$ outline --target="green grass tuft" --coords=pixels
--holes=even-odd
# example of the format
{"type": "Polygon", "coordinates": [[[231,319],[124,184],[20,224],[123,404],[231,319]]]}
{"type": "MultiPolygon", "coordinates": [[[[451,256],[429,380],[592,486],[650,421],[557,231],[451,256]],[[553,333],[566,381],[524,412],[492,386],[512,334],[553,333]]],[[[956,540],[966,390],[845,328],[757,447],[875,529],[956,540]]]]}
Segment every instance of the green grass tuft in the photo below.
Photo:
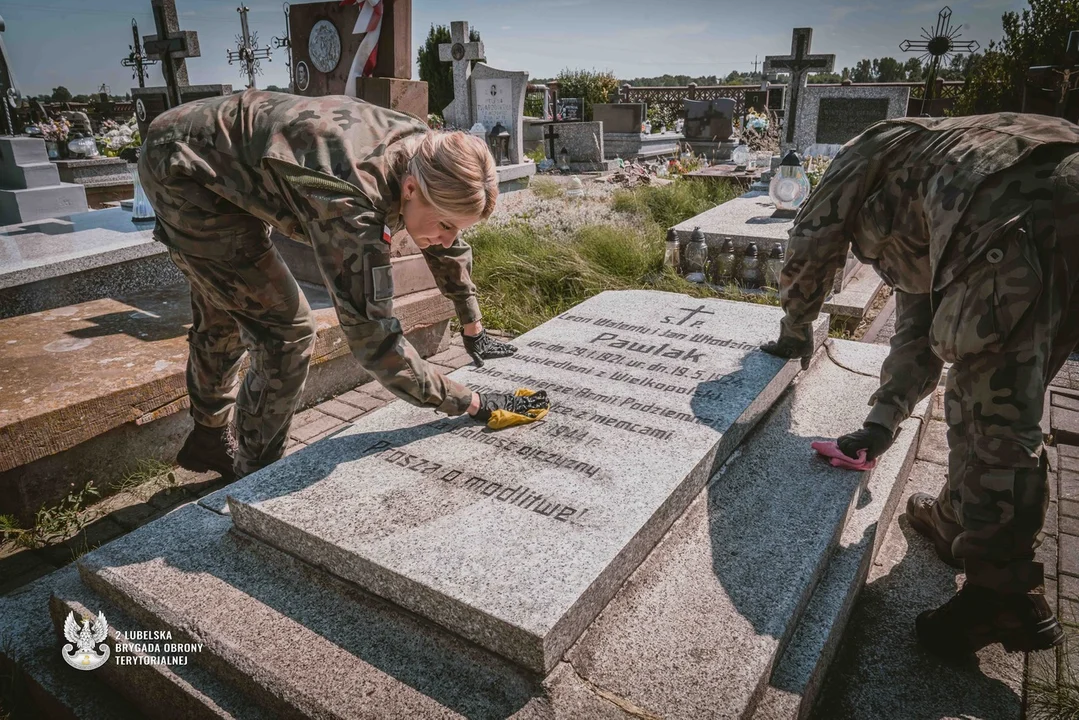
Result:
{"type": "Polygon", "coordinates": [[[634,214],[649,220],[665,230],[742,194],[743,190],[735,184],[724,182],[678,180],[666,185],[640,186],[631,190],[616,190],[613,199],[613,207],[616,211],[634,214]]]}
{"type": "Polygon", "coordinates": [[[119,479],[110,484],[110,489],[115,492],[122,492],[130,490],[165,474],[172,470],[172,466],[154,458],[149,458],[136,461],[135,468],[119,479]]]}

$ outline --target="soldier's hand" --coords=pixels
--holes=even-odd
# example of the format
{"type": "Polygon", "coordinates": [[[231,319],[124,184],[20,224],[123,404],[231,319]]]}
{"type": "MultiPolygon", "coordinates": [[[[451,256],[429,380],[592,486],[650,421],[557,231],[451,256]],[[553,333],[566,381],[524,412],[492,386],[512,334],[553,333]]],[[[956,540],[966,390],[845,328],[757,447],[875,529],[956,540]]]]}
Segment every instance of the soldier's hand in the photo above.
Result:
{"type": "Polygon", "coordinates": [[[479,393],[479,409],[472,416],[495,429],[532,422],[545,416],[550,407],[550,402],[545,391],[532,392],[526,389],[520,389],[514,394],[504,393],[479,393]]]}
{"type": "Polygon", "coordinates": [[[466,351],[478,367],[483,367],[485,359],[496,359],[510,356],[517,352],[518,348],[511,344],[492,338],[485,330],[481,330],[480,334],[476,336],[462,335],[466,351]]]}
{"type": "Polygon", "coordinates": [[[788,359],[795,358],[801,358],[801,366],[803,370],[807,370],[814,350],[812,337],[806,341],[782,335],[779,340],[766,343],[761,345],[761,349],[765,352],[775,356],[788,359]]]}
{"type": "Polygon", "coordinates": [[[870,461],[875,459],[889,448],[894,440],[894,435],[889,429],[876,423],[866,422],[862,429],[843,436],[837,439],[837,445],[842,453],[853,459],[857,459],[858,451],[862,449],[866,449],[866,460],[870,461]]]}

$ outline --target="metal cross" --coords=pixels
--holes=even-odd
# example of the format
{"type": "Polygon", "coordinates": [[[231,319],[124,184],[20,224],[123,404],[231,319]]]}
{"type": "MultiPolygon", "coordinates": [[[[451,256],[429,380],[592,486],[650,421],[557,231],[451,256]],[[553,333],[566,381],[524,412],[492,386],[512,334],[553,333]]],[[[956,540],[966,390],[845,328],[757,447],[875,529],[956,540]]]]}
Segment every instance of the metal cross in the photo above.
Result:
{"type": "Polygon", "coordinates": [[[1070,32],[1064,63],[1058,66],[1039,66],[1028,68],[1023,100],[1023,110],[1027,113],[1027,90],[1032,85],[1057,95],[1055,106],[1055,114],[1059,117],[1065,117],[1070,93],[1079,91],[1079,30],[1070,32]]]}
{"type": "Polygon", "coordinates": [[[230,65],[236,60],[242,61],[245,67],[240,72],[246,71],[249,80],[248,88],[256,88],[255,75],[261,73],[259,60],[263,59],[272,62],[271,48],[259,48],[257,32],[253,34],[249,32],[247,17],[249,9],[245,4],[236,9],[241,16],[242,34],[237,36],[238,49],[235,51],[227,50],[227,57],[230,65]]]}
{"type": "Polygon", "coordinates": [[[146,78],[148,74],[146,67],[152,65],[156,65],[158,61],[151,58],[145,54],[141,45],[140,40],[137,23],[135,19],[131,19],[131,23],[133,39],[133,44],[129,46],[130,52],[129,56],[121,61],[122,66],[134,68],[133,77],[137,79],[140,88],[144,88],[146,78]]]}
{"type": "Polygon", "coordinates": [[[787,56],[766,56],[763,67],[763,73],[767,75],[778,70],[786,71],[790,74],[789,91],[789,108],[784,119],[786,144],[793,144],[801,89],[806,85],[808,72],[831,72],[834,68],[835,54],[810,54],[813,28],[794,28],[792,38],[791,54],[787,56]]]}
{"type": "Polygon", "coordinates": [[[272,38],[274,48],[280,49],[282,48],[286,49],[286,63],[289,74],[289,87],[290,91],[294,89],[294,84],[291,49],[292,47],[290,31],[290,3],[284,2],[283,7],[285,18],[285,35],[282,37],[276,37],[272,38]]]}
{"type": "Polygon", "coordinates": [[[196,31],[179,31],[175,0],[151,0],[157,34],[152,36],[143,36],[145,55],[159,58],[163,64],[163,73],[167,88],[167,96],[169,107],[174,107],[182,103],[181,88],[189,85],[185,58],[201,56],[196,31]]]}
{"type": "Polygon", "coordinates": [[[451,44],[439,44],[439,61],[453,63],[454,100],[450,107],[452,117],[446,117],[447,125],[451,127],[463,127],[468,124],[470,118],[469,105],[468,81],[471,74],[471,61],[485,59],[483,42],[469,42],[469,33],[468,22],[454,20],[451,24],[451,44]]]}
{"type": "MultiPolygon", "coordinates": [[[[4,128],[9,136],[15,136],[15,128],[10,110],[18,108],[21,102],[21,96],[11,68],[8,55],[2,37],[0,37],[0,102],[3,106],[4,128]]],[[[0,34],[5,32],[6,26],[2,17],[0,17],[0,34]]]]}
{"type": "Polygon", "coordinates": [[[921,61],[929,60],[926,75],[926,84],[923,91],[922,108],[923,113],[926,101],[932,98],[941,64],[948,61],[951,55],[961,52],[975,52],[981,47],[977,41],[959,41],[961,26],[953,28],[950,21],[952,12],[949,6],[945,6],[938,15],[937,25],[932,32],[926,28],[922,28],[922,40],[904,40],[899,46],[902,52],[919,52],[921,61]]]}
{"type": "Polygon", "coordinates": [[[549,156],[552,160],[556,160],[555,147],[555,140],[561,136],[555,131],[556,127],[555,123],[551,123],[546,126],[543,139],[549,142],[549,156]]]}

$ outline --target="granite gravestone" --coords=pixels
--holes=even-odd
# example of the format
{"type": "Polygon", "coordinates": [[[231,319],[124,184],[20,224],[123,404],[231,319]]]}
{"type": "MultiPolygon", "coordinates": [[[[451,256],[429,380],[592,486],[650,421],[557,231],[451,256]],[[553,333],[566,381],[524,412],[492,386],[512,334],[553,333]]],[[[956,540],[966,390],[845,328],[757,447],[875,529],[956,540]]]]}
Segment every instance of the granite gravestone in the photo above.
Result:
{"type": "Polygon", "coordinates": [[[201,56],[197,33],[192,31],[180,31],[175,0],[151,0],[157,34],[144,37],[144,50],[145,56],[160,59],[166,87],[140,87],[131,89],[132,100],[135,105],[135,113],[141,136],[145,138],[150,122],[167,109],[193,100],[230,94],[233,87],[229,84],[214,84],[193,86],[189,84],[186,63],[187,58],[201,56]]]}
{"type": "Polygon", "coordinates": [[[762,71],[767,76],[778,70],[789,73],[788,91],[786,95],[787,104],[784,111],[784,125],[781,145],[783,150],[795,147],[795,130],[801,110],[801,97],[806,88],[809,72],[831,72],[834,67],[835,56],[831,54],[811,54],[812,28],[794,28],[792,35],[791,53],[787,56],[766,56],[762,71]]]}
{"type": "Polygon", "coordinates": [[[733,120],[736,104],[734,100],[729,98],[722,98],[704,101],[684,99],[685,120],[683,132],[687,139],[696,139],[721,142],[729,140],[733,133],[733,120]]]}
{"type": "MultiPolygon", "coordinates": [[[[495,433],[466,417],[435,419],[430,410],[396,402],[360,419],[356,424],[229,487],[228,505],[237,528],[357,584],[544,675],[579,636],[796,374],[799,365],[760,352],[759,344],[772,338],[782,314],[778,308],[646,291],[604,292],[517,339],[517,356],[452,373],[452,377],[479,391],[511,392],[520,387],[549,391],[554,405],[544,421],[495,433]]],[[[817,321],[816,336],[822,341],[827,322],[817,321]]]]}
{"type": "Polygon", "coordinates": [[[527,72],[504,71],[479,62],[473,70],[470,80],[473,115],[471,121],[481,123],[488,132],[499,123],[510,132],[509,164],[519,164],[523,162],[523,127],[524,103],[528,76],[527,72]]]}
{"type": "Polygon", "coordinates": [[[646,116],[646,106],[642,103],[596,103],[592,105],[593,121],[603,122],[603,129],[605,133],[640,133],[646,116]]]}
{"type": "Polygon", "coordinates": [[[906,116],[910,90],[906,87],[883,86],[833,85],[811,85],[801,90],[799,111],[793,121],[794,131],[794,146],[800,153],[813,144],[832,145],[843,144],[857,136],[875,122],[906,116]]]}

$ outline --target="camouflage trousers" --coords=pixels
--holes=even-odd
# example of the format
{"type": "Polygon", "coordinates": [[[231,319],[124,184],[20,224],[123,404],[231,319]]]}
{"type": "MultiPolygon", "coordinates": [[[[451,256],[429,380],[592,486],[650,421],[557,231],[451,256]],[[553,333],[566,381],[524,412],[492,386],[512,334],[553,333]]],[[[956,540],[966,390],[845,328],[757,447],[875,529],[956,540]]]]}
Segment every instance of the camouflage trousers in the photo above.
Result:
{"type": "Polygon", "coordinates": [[[159,176],[160,158],[154,155],[167,149],[147,146],[140,158],[140,178],[157,215],[154,237],[168,247],[171,258],[191,283],[192,326],[188,333],[189,353],[186,377],[194,422],[211,427],[223,427],[233,420],[238,447],[233,463],[239,478],[282,458],[291,421],[303,393],[317,330],[308,301],[269,238],[269,226],[191,179],[159,176]],[[245,351],[251,361],[238,390],[236,385],[245,351]]]}
{"type": "Polygon", "coordinates": [[[1045,150],[1040,156],[991,178],[979,189],[958,232],[970,232],[989,219],[1024,215],[1019,222],[1010,225],[982,251],[982,255],[955,282],[963,300],[949,304],[946,289],[933,320],[932,341],[936,349],[945,346],[944,359],[954,361],[946,380],[944,407],[950,451],[948,481],[940,493],[935,514],[939,530],[946,537],[953,537],[952,554],[964,562],[968,582],[1003,592],[1036,592],[1043,586],[1043,566],[1033,559],[1049,500],[1046,454],[1043,447],[1043,406],[1047,386],[1079,342],[1079,230],[1072,219],[1079,217],[1079,154],[1061,160],[1062,151],[1045,150]],[[946,333],[936,333],[939,323],[959,329],[961,338],[950,343],[946,333]]]}

